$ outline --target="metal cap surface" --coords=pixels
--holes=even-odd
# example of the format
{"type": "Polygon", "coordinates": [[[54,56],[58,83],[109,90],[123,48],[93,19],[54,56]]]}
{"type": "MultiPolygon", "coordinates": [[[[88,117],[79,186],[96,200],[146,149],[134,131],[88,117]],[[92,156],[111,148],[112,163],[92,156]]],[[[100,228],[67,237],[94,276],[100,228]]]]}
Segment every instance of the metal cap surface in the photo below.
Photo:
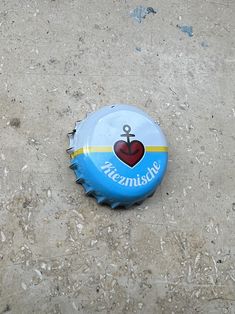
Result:
{"type": "Polygon", "coordinates": [[[140,203],[146,198],[152,195],[157,187],[161,182],[166,171],[168,159],[168,147],[165,137],[160,128],[146,113],[134,106],[115,104],[114,105],[106,106],[91,114],[85,119],[76,123],[74,131],[69,133],[70,143],[70,148],[66,151],[70,154],[71,160],[71,167],[74,171],[78,182],[82,184],[86,193],[92,195],[96,198],[98,203],[103,203],[108,204],[113,208],[121,206],[128,207],[136,203],[140,203]]]}

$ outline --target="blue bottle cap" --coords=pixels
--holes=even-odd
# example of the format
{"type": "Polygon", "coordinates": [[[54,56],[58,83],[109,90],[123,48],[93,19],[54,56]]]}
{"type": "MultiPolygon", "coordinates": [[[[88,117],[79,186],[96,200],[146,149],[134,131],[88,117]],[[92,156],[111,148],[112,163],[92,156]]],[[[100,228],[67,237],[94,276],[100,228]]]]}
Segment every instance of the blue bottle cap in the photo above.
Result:
{"type": "Polygon", "coordinates": [[[136,203],[140,203],[146,198],[152,195],[157,187],[161,182],[166,171],[168,159],[168,148],[166,140],[159,126],[145,113],[136,107],[127,105],[117,104],[104,107],[96,112],[91,114],[84,120],[76,123],[74,131],[69,133],[70,143],[70,148],[66,151],[70,154],[71,160],[71,167],[74,171],[78,182],[82,184],[87,195],[92,195],[96,198],[98,203],[103,203],[108,204],[113,208],[121,206],[128,207],[136,203]]]}

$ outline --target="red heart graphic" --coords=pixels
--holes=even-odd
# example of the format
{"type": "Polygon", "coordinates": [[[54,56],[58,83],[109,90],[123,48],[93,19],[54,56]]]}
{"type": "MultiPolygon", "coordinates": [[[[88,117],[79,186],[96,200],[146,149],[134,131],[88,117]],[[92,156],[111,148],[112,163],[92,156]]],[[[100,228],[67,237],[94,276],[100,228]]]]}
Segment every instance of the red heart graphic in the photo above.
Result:
{"type": "Polygon", "coordinates": [[[118,140],[114,145],[114,151],[118,158],[131,167],[135,166],[142,158],[144,154],[145,150],[143,144],[139,141],[135,140],[129,143],[126,142],[122,140],[118,140]]]}

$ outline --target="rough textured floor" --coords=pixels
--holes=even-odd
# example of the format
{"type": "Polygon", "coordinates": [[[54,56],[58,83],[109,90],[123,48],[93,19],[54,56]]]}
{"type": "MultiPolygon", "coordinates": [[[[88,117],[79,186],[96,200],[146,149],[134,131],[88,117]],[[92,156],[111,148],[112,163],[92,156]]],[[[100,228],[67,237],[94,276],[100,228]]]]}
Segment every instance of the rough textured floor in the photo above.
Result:
{"type": "Polygon", "coordinates": [[[235,186],[234,181],[235,135],[234,75],[235,61],[234,26],[235,0],[168,0],[164,1],[132,0],[1,0],[0,7],[0,189],[0,313],[148,313],[152,314],[185,313],[235,313],[235,186]],[[65,151],[68,146],[66,134],[72,130],[75,121],[106,104],[115,102],[133,104],[143,109],[158,121],[167,136],[170,147],[170,159],[168,171],[163,183],[153,197],[145,201],[142,206],[120,211],[97,205],[92,198],[85,197],[82,188],[75,184],[75,176],[69,168],[69,157],[65,151]],[[129,13],[139,5],[155,8],[157,14],[150,13],[139,23],[129,13]],[[193,36],[183,32],[180,26],[193,26],[193,36]]]}

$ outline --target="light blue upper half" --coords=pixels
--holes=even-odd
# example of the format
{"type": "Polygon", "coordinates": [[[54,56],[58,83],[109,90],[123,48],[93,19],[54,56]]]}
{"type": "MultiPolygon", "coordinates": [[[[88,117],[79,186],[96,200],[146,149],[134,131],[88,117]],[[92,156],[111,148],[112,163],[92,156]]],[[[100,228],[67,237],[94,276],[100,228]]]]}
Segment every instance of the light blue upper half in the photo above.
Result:
{"type": "Polygon", "coordinates": [[[70,139],[70,147],[72,147],[71,153],[72,152],[84,147],[97,146],[113,146],[118,139],[124,139],[119,136],[123,133],[123,125],[130,125],[131,129],[131,133],[135,133],[135,137],[131,140],[135,139],[142,142],[144,146],[168,146],[166,139],[160,127],[146,113],[134,106],[115,104],[111,106],[106,106],[96,112],[91,114],[84,120],[76,124],[76,132],[70,139]]]}

